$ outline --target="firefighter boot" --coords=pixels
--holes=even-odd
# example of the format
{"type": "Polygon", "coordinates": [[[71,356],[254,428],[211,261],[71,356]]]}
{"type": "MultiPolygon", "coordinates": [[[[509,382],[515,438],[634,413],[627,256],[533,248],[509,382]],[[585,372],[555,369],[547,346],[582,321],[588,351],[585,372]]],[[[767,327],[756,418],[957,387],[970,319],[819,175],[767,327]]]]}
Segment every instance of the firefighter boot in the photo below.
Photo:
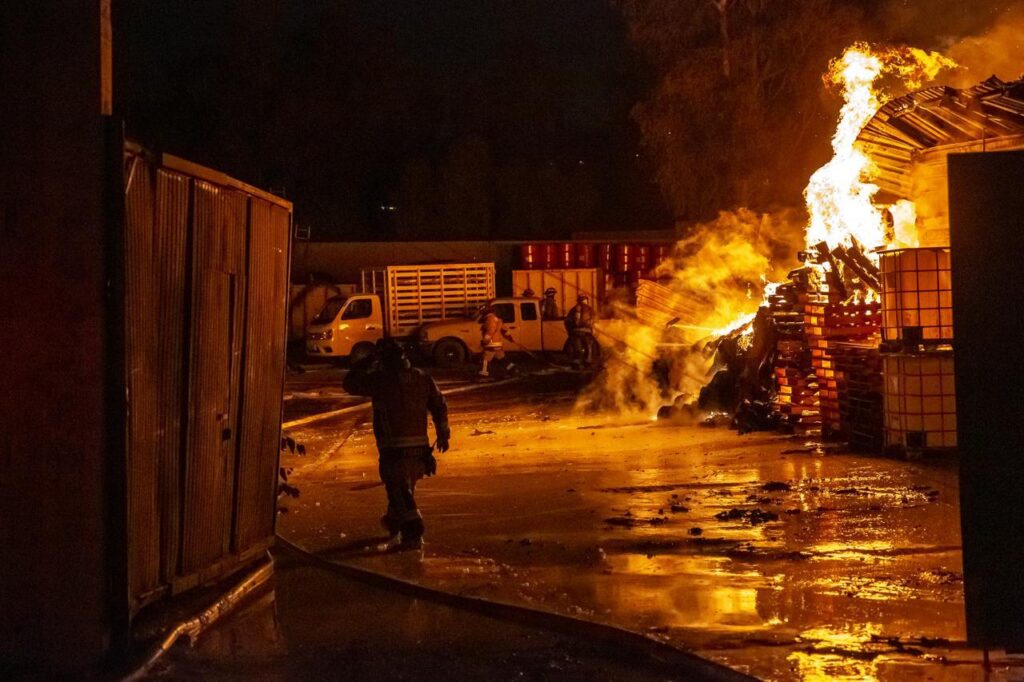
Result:
{"type": "Polygon", "coordinates": [[[389,514],[385,514],[380,519],[380,525],[388,534],[389,538],[394,538],[398,536],[401,530],[400,523],[389,514]]]}
{"type": "Polygon", "coordinates": [[[425,528],[421,518],[416,518],[402,523],[400,534],[400,547],[403,549],[421,549],[424,543],[423,536],[425,528]]]}

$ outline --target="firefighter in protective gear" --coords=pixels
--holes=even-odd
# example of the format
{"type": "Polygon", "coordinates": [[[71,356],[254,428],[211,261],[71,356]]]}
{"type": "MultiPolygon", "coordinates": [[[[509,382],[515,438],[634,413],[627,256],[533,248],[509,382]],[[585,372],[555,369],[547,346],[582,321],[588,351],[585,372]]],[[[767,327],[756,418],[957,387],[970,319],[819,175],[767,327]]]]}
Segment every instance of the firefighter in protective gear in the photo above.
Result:
{"type": "MultiPolygon", "coordinates": [[[[503,339],[512,340],[505,327],[504,322],[494,311],[493,307],[489,305],[481,306],[481,347],[483,352],[482,365],[479,375],[483,377],[490,377],[489,366],[493,360],[504,360],[505,356],[503,345],[503,339]]],[[[514,365],[510,362],[505,369],[511,369],[514,365]]]]}
{"type": "Polygon", "coordinates": [[[417,481],[436,472],[436,462],[427,433],[427,414],[432,417],[437,438],[436,447],[441,454],[449,449],[450,435],[446,402],[432,378],[421,370],[411,367],[401,347],[390,338],[378,343],[377,352],[353,368],[344,379],[343,387],[349,394],[371,397],[373,409],[373,428],[379,454],[379,474],[387,495],[387,511],[380,521],[392,538],[400,536],[401,547],[415,549],[422,546],[424,529],[423,519],[414,497],[417,481]]]}
{"type": "Polygon", "coordinates": [[[574,365],[590,366],[593,362],[594,348],[596,341],[593,336],[594,310],[589,304],[589,296],[582,294],[578,296],[576,305],[567,314],[564,324],[569,336],[569,344],[570,358],[574,365]]]}
{"type": "Polygon", "coordinates": [[[544,298],[541,303],[542,320],[555,320],[561,317],[557,302],[555,298],[557,291],[554,287],[549,287],[544,292],[544,298]]]}

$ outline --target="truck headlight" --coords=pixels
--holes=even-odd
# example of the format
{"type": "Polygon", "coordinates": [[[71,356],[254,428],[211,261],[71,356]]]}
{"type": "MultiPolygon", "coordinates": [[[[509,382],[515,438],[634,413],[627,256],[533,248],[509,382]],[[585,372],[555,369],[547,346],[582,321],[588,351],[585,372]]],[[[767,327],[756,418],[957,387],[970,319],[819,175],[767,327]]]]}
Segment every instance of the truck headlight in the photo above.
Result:
{"type": "Polygon", "coordinates": [[[333,329],[329,329],[319,332],[312,332],[307,335],[310,340],[329,340],[333,338],[333,329]]]}

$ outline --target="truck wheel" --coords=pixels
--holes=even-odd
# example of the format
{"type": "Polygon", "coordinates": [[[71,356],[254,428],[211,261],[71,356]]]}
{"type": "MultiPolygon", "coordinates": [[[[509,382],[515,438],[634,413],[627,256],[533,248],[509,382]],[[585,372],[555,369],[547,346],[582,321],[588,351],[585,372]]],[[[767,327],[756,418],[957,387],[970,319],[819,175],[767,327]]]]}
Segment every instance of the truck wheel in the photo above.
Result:
{"type": "Polygon", "coordinates": [[[375,346],[372,344],[363,342],[365,343],[359,343],[354,346],[349,356],[349,363],[353,366],[364,360],[374,352],[375,346]]]}
{"type": "Polygon", "coordinates": [[[440,367],[457,367],[463,365],[466,361],[468,354],[466,347],[462,342],[456,339],[448,338],[450,339],[443,339],[436,344],[433,353],[433,357],[436,364],[440,367]]]}

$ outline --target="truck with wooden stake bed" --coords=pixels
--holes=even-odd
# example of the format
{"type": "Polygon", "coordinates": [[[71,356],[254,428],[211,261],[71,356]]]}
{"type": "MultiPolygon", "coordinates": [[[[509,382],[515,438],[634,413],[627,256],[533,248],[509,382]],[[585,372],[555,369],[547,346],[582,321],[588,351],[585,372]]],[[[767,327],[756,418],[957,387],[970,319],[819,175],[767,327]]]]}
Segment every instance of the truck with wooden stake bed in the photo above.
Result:
{"type": "Polygon", "coordinates": [[[475,314],[480,306],[495,297],[495,271],[493,263],[398,265],[362,269],[359,293],[344,297],[334,297],[327,300],[320,312],[307,327],[306,352],[309,357],[358,360],[372,352],[377,341],[386,337],[416,341],[416,333],[423,325],[454,318],[467,318],[475,314]]]}

